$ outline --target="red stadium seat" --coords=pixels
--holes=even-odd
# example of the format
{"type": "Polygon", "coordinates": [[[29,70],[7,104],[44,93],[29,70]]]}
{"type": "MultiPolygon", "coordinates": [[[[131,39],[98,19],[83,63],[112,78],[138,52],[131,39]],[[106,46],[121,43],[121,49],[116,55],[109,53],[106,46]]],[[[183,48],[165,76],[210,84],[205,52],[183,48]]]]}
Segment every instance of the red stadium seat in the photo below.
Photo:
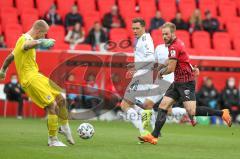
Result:
{"type": "Polygon", "coordinates": [[[33,8],[24,8],[21,12],[20,16],[22,14],[29,14],[39,16],[39,13],[37,9],[33,8]]]}
{"type": "Polygon", "coordinates": [[[128,39],[129,36],[127,30],[122,28],[114,28],[110,30],[109,34],[110,40],[123,40],[128,39]]]}
{"type": "Polygon", "coordinates": [[[208,10],[210,11],[213,17],[216,17],[217,15],[217,5],[215,1],[213,0],[200,0],[199,3],[199,7],[201,11],[202,15],[202,17],[205,17],[204,14],[205,11],[208,10]]]}
{"type": "Polygon", "coordinates": [[[138,13],[134,12],[127,12],[129,13],[124,15],[127,17],[124,17],[125,23],[126,23],[126,27],[130,34],[132,31],[132,19],[137,17],[141,17],[142,16],[138,13]]]}
{"type": "Polygon", "coordinates": [[[3,29],[4,30],[6,25],[9,24],[17,24],[18,22],[18,16],[17,9],[16,9],[12,7],[3,7],[5,8],[1,8],[1,21],[3,29]]]}
{"type": "Polygon", "coordinates": [[[54,3],[54,0],[48,0],[44,1],[40,0],[36,0],[37,10],[38,8],[39,14],[41,17],[44,16],[44,15],[50,8],[54,3]]]}
{"type": "Polygon", "coordinates": [[[70,12],[72,6],[74,5],[75,1],[76,0],[56,0],[58,8],[57,6],[58,10],[58,14],[59,12],[60,16],[64,18],[67,13],[70,12]]]}
{"type": "Polygon", "coordinates": [[[229,34],[225,32],[218,32],[214,33],[213,37],[213,41],[214,49],[216,49],[218,51],[222,51],[231,50],[231,42],[229,34]]]}
{"type": "Polygon", "coordinates": [[[152,18],[155,17],[156,13],[156,9],[155,0],[139,0],[140,11],[141,17],[143,17],[146,22],[146,28],[147,30],[150,26],[150,23],[152,18]],[[149,7],[146,7],[147,6],[149,7]]]}
{"type": "Polygon", "coordinates": [[[164,44],[164,42],[162,38],[162,30],[160,29],[156,29],[158,30],[153,30],[151,33],[152,38],[155,46],[159,45],[160,44],[164,44]]]}
{"type": "Polygon", "coordinates": [[[79,44],[77,45],[76,45],[74,49],[77,50],[86,50],[91,51],[92,49],[91,45],[87,44],[79,44]]]}
{"type": "Polygon", "coordinates": [[[16,0],[16,5],[19,12],[20,13],[21,13],[23,9],[30,8],[34,8],[34,0],[16,0]]]}
{"type": "Polygon", "coordinates": [[[118,4],[120,13],[124,18],[126,13],[127,15],[128,13],[129,12],[135,12],[136,2],[136,0],[118,0],[118,4]]]}
{"type": "Polygon", "coordinates": [[[129,35],[127,30],[122,28],[115,28],[110,30],[109,35],[110,41],[113,41],[116,45],[117,46],[113,48],[108,51],[117,52],[131,52],[132,48],[131,50],[131,42],[129,40],[129,35]]]}
{"type": "Polygon", "coordinates": [[[5,31],[5,35],[7,47],[12,48],[14,47],[16,43],[18,38],[20,37],[22,33],[22,29],[21,25],[17,24],[8,24],[6,27],[5,31]]]}
{"type": "Polygon", "coordinates": [[[56,41],[56,42],[52,49],[55,50],[69,50],[70,48],[70,46],[67,42],[66,44],[63,40],[61,41],[56,41]]]}
{"type": "Polygon", "coordinates": [[[234,36],[235,37],[240,35],[239,29],[240,27],[240,18],[238,17],[230,17],[232,18],[228,18],[226,23],[226,27],[228,31],[228,32],[233,40],[234,36]]]}
{"type": "Polygon", "coordinates": [[[240,1],[238,0],[236,0],[236,5],[238,9],[238,13],[240,13],[240,1]]]}
{"type": "Polygon", "coordinates": [[[156,9],[155,0],[138,0],[139,8],[140,6],[140,11],[141,15],[145,17],[146,18],[152,18],[154,17],[156,13],[156,9]]]}
{"type": "Polygon", "coordinates": [[[107,13],[111,11],[111,8],[114,4],[115,6],[115,0],[98,0],[97,3],[98,3],[98,7],[100,12],[100,16],[102,17],[107,13]]]}
{"type": "Polygon", "coordinates": [[[22,26],[19,24],[8,24],[7,26],[6,24],[5,34],[6,34],[10,32],[18,32],[22,33],[22,26]]]}
{"type": "Polygon", "coordinates": [[[190,17],[193,13],[196,8],[196,5],[195,0],[181,0],[179,3],[179,9],[182,14],[182,18],[187,21],[188,21],[190,17]]]}
{"type": "Polygon", "coordinates": [[[220,24],[219,23],[219,28],[220,30],[224,30],[225,28],[225,24],[226,22],[224,18],[217,16],[219,17],[216,17],[218,20],[220,24]]]}
{"type": "Polygon", "coordinates": [[[77,0],[78,4],[78,6],[79,12],[83,14],[84,13],[95,11],[96,11],[96,7],[95,0],[77,0]]]}
{"type": "Polygon", "coordinates": [[[186,48],[190,48],[191,47],[190,40],[190,36],[188,31],[182,30],[177,30],[176,32],[176,36],[183,41],[186,47],[186,48]]]}
{"type": "Polygon", "coordinates": [[[230,57],[228,56],[233,57],[240,57],[240,55],[239,51],[235,50],[228,50],[227,52],[226,50],[222,56],[223,56],[230,57]]]}
{"type": "Polygon", "coordinates": [[[177,11],[176,4],[176,0],[160,0],[158,4],[159,4],[159,9],[162,15],[163,19],[164,19],[168,21],[172,20],[175,16],[177,11]]]}
{"type": "Polygon", "coordinates": [[[235,50],[240,51],[240,35],[239,37],[235,37],[233,40],[234,48],[235,50]]]}
{"type": "Polygon", "coordinates": [[[100,14],[98,11],[94,11],[92,12],[85,12],[83,15],[84,25],[87,32],[92,28],[95,22],[99,22],[101,21],[100,14]]]}
{"type": "Polygon", "coordinates": [[[199,49],[201,50],[196,49],[200,57],[201,56],[219,56],[218,52],[216,50],[212,49],[199,49]]]}
{"type": "Polygon", "coordinates": [[[230,1],[221,1],[219,2],[219,6],[220,16],[224,18],[224,19],[228,19],[229,17],[233,17],[237,16],[236,12],[237,6],[235,2],[236,1],[232,1],[228,0],[230,1]]]}
{"type": "Polygon", "coordinates": [[[2,7],[13,7],[13,0],[0,0],[0,11],[2,7]]]}
{"type": "Polygon", "coordinates": [[[198,56],[199,54],[198,50],[191,48],[186,48],[186,51],[190,54],[188,55],[194,56],[198,56]]]}
{"type": "Polygon", "coordinates": [[[192,38],[193,47],[196,49],[201,49],[199,50],[210,49],[211,47],[211,43],[210,34],[208,32],[202,31],[195,31],[194,33],[193,31],[192,38]]]}
{"type": "Polygon", "coordinates": [[[63,26],[55,25],[54,26],[50,26],[48,33],[48,38],[52,38],[56,40],[57,41],[64,41],[65,35],[65,31],[63,26]]]}
{"type": "Polygon", "coordinates": [[[23,28],[23,31],[26,32],[30,29],[31,29],[31,27],[36,20],[38,20],[38,16],[34,14],[29,14],[25,13],[27,14],[21,14],[21,20],[23,28]]]}

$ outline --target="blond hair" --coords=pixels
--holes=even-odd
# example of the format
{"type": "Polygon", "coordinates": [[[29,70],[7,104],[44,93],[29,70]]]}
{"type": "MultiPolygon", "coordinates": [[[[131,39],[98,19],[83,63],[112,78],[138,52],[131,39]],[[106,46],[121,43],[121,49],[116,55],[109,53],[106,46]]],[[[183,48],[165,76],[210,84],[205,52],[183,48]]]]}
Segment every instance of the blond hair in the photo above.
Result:
{"type": "Polygon", "coordinates": [[[44,29],[48,27],[48,23],[47,25],[46,21],[42,20],[36,20],[34,23],[32,28],[35,29],[39,29],[37,30],[41,29],[39,30],[44,29]]]}
{"type": "Polygon", "coordinates": [[[170,22],[167,22],[163,24],[162,27],[163,28],[170,28],[171,33],[174,33],[176,30],[176,25],[175,24],[170,22]]]}

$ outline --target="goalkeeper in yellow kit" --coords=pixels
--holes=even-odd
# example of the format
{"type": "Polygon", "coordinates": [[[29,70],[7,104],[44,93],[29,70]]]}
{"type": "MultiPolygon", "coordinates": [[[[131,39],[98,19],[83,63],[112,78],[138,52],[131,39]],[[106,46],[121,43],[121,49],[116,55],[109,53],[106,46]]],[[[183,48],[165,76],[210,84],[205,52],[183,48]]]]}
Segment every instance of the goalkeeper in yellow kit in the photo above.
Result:
{"type": "Polygon", "coordinates": [[[62,131],[70,144],[74,144],[74,141],[72,137],[70,128],[68,122],[68,113],[66,105],[66,101],[61,94],[59,87],[46,77],[38,72],[39,71],[38,66],[36,62],[36,52],[35,48],[38,46],[48,47],[47,48],[54,46],[55,40],[53,39],[44,39],[48,31],[49,27],[47,23],[43,20],[37,20],[29,31],[21,36],[18,40],[12,53],[6,58],[2,67],[0,71],[0,79],[4,79],[8,67],[14,59],[17,72],[20,80],[20,84],[31,99],[40,107],[46,110],[48,114],[48,119],[47,123],[48,127],[48,146],[67,146],[59,141],[57,137],[59,123],[62,131]]]}

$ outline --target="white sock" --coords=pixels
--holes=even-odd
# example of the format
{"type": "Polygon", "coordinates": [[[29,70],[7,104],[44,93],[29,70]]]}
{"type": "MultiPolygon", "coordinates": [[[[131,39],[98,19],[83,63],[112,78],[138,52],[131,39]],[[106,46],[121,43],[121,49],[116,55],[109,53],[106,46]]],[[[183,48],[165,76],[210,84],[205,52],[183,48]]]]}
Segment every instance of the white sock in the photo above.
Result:
{"type": "Polygon", "coordinates": [[[136,110],[136,111],[140,116],[144,110],[145,109],[143,109],[140,107],[136,105],[134,105],[133,109],[136,110]]]}
{"type": "Polygon", "coordinates": [[[156,128],[155,127],[155,124],[157,116],[157,113],[159,112],[155,112],[152,108],[152,114],[151,121],[150,121],[152,129],[156,128]]]}
{"type": "Polygon", "coordinates": [[[132,109],[134,108],[129,108],[126,113],[127,113],[127,120],[130,120],[133,124],[135,127],[139,129],[140,133],[143,132],[144,132],[144,131],[141,118],[136,111],[137,110],[132,109]]]}
{"type": "Polygon", "coordinates": [[[184,108],[176,107],[174,108],[172,108],[172,116],[173,116],[177,119],[181,119],[183,115],[185,115],[187,113],[185,109],[184,108]]]}
{"type": "Polygon", "coordinates": [[[68,123],[66,124],[61,126],[61,129],[65,132],[71,134],[71,130],[68,123]]]}

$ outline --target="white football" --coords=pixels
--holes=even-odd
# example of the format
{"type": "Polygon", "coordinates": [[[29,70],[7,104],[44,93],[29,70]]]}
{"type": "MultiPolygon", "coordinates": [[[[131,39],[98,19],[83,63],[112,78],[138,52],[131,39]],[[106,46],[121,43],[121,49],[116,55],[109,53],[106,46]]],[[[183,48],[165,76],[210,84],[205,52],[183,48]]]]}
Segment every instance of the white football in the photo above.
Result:
{"type": "Polygon", "coordinates": [[[78,134],[80,137],[80,138],[85,139],[89,139],[93,137],[91,136],[93,136],[95,132],[94,128],[91,124],[87,123],[84,123],[80,124],[80,125],[77,130],[78,134]]]}

